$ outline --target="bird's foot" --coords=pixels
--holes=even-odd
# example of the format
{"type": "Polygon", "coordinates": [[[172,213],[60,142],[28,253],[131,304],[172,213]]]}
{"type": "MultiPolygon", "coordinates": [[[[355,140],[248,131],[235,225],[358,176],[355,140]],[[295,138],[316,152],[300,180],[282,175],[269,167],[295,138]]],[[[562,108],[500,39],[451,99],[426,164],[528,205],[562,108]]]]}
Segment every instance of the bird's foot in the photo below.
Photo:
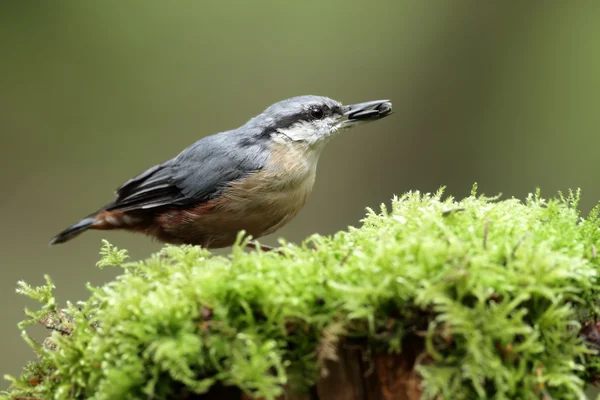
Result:
{"type": "Polygon", "coordinates": [[[275,247],[270,246],[266,245],[260,244],[257,245],[256,243],[251,241],[246,245],[246,247],[252,249],[256,249],[260,248],[261,250],[266,252],[275,250],[275,247]]]}
{"type": "MultiPolygon", "coordinates": [[[[245,246],[248,248],[252,249],[256,249],[260,248],[260,249],[265,252],[274,251],[280,252],[278,253],[283,254],[283,251],[279,250],[276,248],[271,246],[260,244],[256,244],[255,242],[251,241],[245,246]]],[[[311,241],[310,247],[314,250],[318,250],[318,247],[312,242],[311,241]]]]}

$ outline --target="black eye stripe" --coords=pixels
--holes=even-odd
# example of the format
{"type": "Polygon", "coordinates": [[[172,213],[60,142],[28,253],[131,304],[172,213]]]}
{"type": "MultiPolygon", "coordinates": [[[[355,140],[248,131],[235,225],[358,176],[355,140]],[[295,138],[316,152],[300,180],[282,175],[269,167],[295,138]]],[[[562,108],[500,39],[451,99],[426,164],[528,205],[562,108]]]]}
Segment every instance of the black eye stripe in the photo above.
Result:
{"type": "Polygon", "coordinates": [[[285,117],[278,120],[276,124],[278,128],[286,128],[291,126],[298,122],[303,121],[309,121],[322,118],[328,113],[323,112],[321,108],[315,107],[310,107],[310,108],[303,110],[300,112],[285,117]],[[324,115],[318,118],[312,114],[314,109],[319,109],[324,115]]]}
{"type": "Polygon", "coordinates": [[[316,105],[307,107],[296,113],[282,117],[276,121],[269,127],[263,131],[264,136],[279,129],[286,129],[301,121],[312,121],[338,114],[342,115],[342,108],[336,105],[334,106],[314,104],[316,105]],[[319,109],[323,112],[323,116],[315,116],[310,113],[315,109],[319,109]]]}

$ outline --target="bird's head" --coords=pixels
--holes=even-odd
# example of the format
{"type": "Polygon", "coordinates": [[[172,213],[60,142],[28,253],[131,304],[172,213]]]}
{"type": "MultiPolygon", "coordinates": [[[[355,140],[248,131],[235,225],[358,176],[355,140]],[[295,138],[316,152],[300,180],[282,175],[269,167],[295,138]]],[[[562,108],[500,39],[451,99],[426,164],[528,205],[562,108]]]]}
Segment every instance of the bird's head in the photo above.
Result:
{"type": "Polygon", "coordinates": [[[343,105],[339,102],[326,97],[307,95],[292,98],[275,103],[250,122],[260,127],[260,133],[276,141],[302,143],[312,147],[326,142],[333,134],[365,122],[381,119],[391,114],[392,106],[388,100],[380,100],[348,105],[343,105]]]}

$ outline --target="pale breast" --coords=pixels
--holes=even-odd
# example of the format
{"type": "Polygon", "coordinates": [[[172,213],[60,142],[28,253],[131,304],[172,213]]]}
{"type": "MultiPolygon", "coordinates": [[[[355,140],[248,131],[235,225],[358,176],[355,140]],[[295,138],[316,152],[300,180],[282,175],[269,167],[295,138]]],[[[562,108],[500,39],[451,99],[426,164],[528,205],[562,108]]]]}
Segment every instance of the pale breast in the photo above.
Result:
{"type": "Polygon", "coordinates": [[[254,236],[272,233],[291,220],[303,207],[311,191],[315,180],[316,169],[319,153],[315,154],[316,150],[303,148],[292,143],[274,143],[270,160],[266,167],[262,170],[241,181],[234,183],[224,195],[231,201],[222,204],[229,204],[226,211],[237,215],[242,224],[253,227],[243,228],[248,231],[254,231],[254,236]]]}
{"type": "Polygon", "coordinates": [[[303,207],[312,189],[315,179],[316,168],[320,149],[303,148],[294,143],[273,143],[269,162],[261,171],[254,173],[243,179],[232,183],[215,202],[210,211],[197,214],[192,213],[186,218],[185,227],[178,226],[175,233],[202,238],[202,243],[209,243],[216,248],[231,245],[241,230],[257,238],[274,232],[290,221],[303,207]]]}

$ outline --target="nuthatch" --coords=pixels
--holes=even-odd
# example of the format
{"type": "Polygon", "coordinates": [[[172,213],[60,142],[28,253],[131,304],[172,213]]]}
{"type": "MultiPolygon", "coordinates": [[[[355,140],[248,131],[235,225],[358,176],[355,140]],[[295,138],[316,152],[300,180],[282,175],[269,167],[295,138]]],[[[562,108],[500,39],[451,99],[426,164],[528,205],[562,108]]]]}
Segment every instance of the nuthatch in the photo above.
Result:
{"type": "Polygon", "coordinates": [[[331,98],[309,95],[291,98],[274,104],[239,128],[202,138],[175,157],[151,168],[126,182],[117,189],[115,200],[59,234],[50,241],[51,245],[65,242],[89,229],[104,230],[120,229],[144,233],[166,243],[200,245],[206,248],[218,248],[232,246],[240,231],[257,238],[274,232],[292,219],[303,207],[313,187],[318,159],[325,145],[334,134],[364,122],[380,119],[391,114],[391,104],[387,99],[345,106],[331,98]]]}

